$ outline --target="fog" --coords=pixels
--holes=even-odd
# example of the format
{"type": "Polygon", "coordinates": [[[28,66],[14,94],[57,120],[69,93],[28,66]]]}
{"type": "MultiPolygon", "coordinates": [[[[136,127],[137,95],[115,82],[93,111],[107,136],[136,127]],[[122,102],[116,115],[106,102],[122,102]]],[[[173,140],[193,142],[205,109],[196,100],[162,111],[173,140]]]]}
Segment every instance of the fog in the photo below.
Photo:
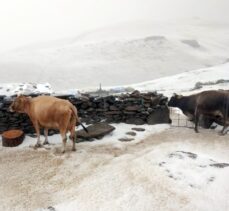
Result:
{"type": "Polygon", "coordinates": [[[62,38],[74,36],[88,30],[97,28],[122,22],[140,20],[176,20],[197,18],[206,21],[215,21],[224,22],[229,20],[229,15],[228,11],[229,5],[229,0],[19,0],[0,0],[0,51],[8,50],[14,48],[28,44],[43,41],[47,41],[62,38]]]}

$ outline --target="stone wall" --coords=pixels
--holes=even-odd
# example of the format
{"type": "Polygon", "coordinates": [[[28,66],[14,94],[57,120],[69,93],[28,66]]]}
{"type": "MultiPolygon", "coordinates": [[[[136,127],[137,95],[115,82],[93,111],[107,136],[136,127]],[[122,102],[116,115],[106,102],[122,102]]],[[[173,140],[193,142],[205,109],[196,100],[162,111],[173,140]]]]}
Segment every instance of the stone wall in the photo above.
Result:
{"type": "MultiPolygon", "coordinates": [[[[167,106],[167,97],[164,96],[155,92],[143,93],[136,91],[130,94],[124,94],[117,96],[98,97],[94,97],[87,95],[83,95],[77,98],[76,97],[67,95],[63,96],[56,96],[63,99],[67,99],[71,102],[77,107],[79,116],[81,119],[81,121],[87,124],[92,124],[98,122],[104,121],[110,123],[118,123],[122,122],[130,124],[135,124],[139,125],[143,124],[147,124],[170,123],[171,121],[169,117],[169,110],[167,106]]],[[[30,120],[26,114],[10,113],[8,110],[9,106],[14,98],[15,96],[10,97],[0,96],[0,133],[10,129],[21,129],[27,134],[32,134],[35,132],[30,120]]],[[[57,132],[54,130],[50,130],[50,135],[57,132]]],[[[35,95],[31,96],[34,97],[35,95]]]]}

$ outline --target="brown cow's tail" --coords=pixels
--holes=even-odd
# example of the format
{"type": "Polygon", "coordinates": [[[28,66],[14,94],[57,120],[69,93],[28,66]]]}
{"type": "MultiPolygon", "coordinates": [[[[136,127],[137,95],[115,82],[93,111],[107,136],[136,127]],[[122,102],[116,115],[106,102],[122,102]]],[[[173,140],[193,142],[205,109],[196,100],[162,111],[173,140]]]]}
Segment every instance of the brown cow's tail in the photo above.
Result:
{"type": "Polygon", "coordinates": [[[74,115],[76,119],[77,125],[81,125],[86,132],[88,133],[88,131],[86,127],[81,123],[78,116],[76,107],[72,105],[71,108],[72,112],[73,110],[73,115],[74,115]]]}
{"type": "Polygon", "coordinates": [[[89,133],[86,127],[80,122],[79,123],[87,133],[89,133]]]}

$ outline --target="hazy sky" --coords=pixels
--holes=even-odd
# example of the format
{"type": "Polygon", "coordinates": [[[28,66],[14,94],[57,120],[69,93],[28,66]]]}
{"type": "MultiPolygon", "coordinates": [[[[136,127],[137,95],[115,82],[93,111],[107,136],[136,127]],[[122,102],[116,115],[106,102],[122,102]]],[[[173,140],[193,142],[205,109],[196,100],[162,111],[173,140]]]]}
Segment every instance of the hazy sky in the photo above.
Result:
{"type": "Polygon", "coordinates": [[[92,29],[120,22],[138,20],[173,19],[199,17],[204,19],[229,21],[229,0],[0,0],[0,51],[1,51],[27,44],[41,41],[45,41],[74,36],[86,30],[92,29]]]}

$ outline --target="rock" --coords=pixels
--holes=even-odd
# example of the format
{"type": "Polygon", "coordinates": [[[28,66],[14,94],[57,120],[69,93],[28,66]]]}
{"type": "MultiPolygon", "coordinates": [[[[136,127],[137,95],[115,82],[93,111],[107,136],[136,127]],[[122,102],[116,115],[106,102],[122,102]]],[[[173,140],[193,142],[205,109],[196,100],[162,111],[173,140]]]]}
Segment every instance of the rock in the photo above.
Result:
{"type": "Polygon", "coordinates": [[[149,125],[160,124],[167,123],[171,123],[170,115],[169,114],[169,110],[167,106],[163,106],[165,107],[160,107],[152,111],[152,113],[148,116],[147,121],[147,122],[149,125]]]}
{"type": "Polygon", "coordinates": [[[229,167],[229,164],[227,163],[213,163],[215,164],[210,164],[211,167],[222,168],[229,167]]]}
{"type": "Polygon", "coordinates": [[[115,127],[112,126],[106,123],[96,123],[92,125],[91,124],[88,128],[87,126],[88,133],[86,133],[83,129],[78,131],[77,133],[76,131],[77,138],[87,139],[88,141],[88,139],[97,138],[102,139],[100,138],[110,133],[114,130],[115,130],[115,127]]]}
{"type": "Polygon", "coordinates": [[[124,109],[127,111],[136,111],[140,110],[140,106],[136,105],[132,105],[134,106],[128,106],[124,109]]]}
{"type": "Polygon", "coordinates": [[[154,107],[159,104],[160,100],[160,96],[156,96],[151,99],[151,103],[152,107],[154,107]]]}
{"type": "Polygon", "coordinates": [[[135,140],[132,138],[121,138],[117,140],[120,140],[118,141],[125,142],[129,142],[135,140]]]}
{"type": "Polygon", "coordinates": [[[121,114],[123,112],[119,111],[109,111],[104,113],[107,115],[114,115],[121,114]]]}
{"type": "Polygon", "coordinates": [[[162,96],[161,96],[160,100],[159,105],[166,105],[166,104],[168,101],[168,97],[162,96]]]}
{"type": "Polygon", "coordinates": [[[115,106],[113,105],[108,108],[112,111],[118,111],[119,109],[115,106]]]}
{"type": "Polygon", "coordinates": [[[132,136],[136,136],[136,133],[132,131],[128,132],[125,134],[132,136]]]}
{"type": "Polygon", "coordinates": [[[143,119],[139,118],[131,117],[133,118],[128,118],[126,121],[127,124],[141,125],[145,124],[145,121],[143,119]]]}
{"type": "Polygon", "coordinates": [[[129,95],[132,97],[137,97],[135,98],[140,97],[141,94],[140,91],[136,90],[129,95]]]}
{"type": "Polygon", "coordinates": [[[50,206],[47,208],[49,211],[56,211],[56,209],[54,207],[50,206]]]}
{"type": "Polygon", "coordinates": [[[135,131],[142,132],[146,130],[143,128],[130,128],[135,131]]]}
{"type": "Polygon", "coordinates": [[[194,48],[200,48],[201,47],[197,40],[181,40],[181,42],[194,48]]]}
{"type": "Polygon", "coordinates": [[[176,151],[176,152],[185,154],[186,155],[190,158],[192,159],[196,159],[197,158],[197,154],[191,152],[181,151],[176,151]]]}
{"type": "Polygon", "coordinates": [[[124,114],[131,115],[135,115],[137,113],[133,111],[123,111],[124,114]]]}

